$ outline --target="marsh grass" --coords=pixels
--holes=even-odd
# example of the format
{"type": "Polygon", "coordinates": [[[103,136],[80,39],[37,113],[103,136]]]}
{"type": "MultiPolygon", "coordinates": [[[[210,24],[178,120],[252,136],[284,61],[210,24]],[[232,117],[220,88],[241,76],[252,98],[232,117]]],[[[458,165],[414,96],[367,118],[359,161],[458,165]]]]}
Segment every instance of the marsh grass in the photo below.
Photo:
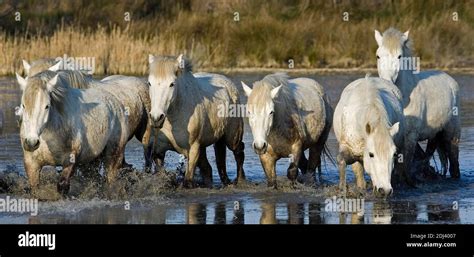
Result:
{"type": "Polygon", "coordinates": [[[189,1],[124,1],[117,4],[113,1],[90,2],[86,1],[58,1],[51,0],[26,2],[19,5],[26,13],[23,21],[16,24],[3,19],[13,19],[13,14],[4,15],[0,24],[0,75],[10,75],[21,70],[21,59],[33,60],[39,58],[60,56],[95,57],[95,74],[131,74],[142,75],[147,73],[147,57],[149,53],[174,55],[185,53],[200,69],[233,68],[287,68],[289,59],[293,59],[297,68],[375,68],[375,51],[374,28],[383,31],[392,25],[404,31],[410,29],[410,35],[414,41],[415,54],[421,57],[422,68],[453,68],[472,67],[474,63],[474,19],[473,15],[474,1],[446,1],[442,0],[424,1],[360,1],[338,0],[328,1],[246,0],[224,1],[211,0],[189,1]],[[122,20],[125,11],[131,12],[131,22],[122,20]],[[342,14],[346,10],[349,14],[349,21],[343,21],[342,14]],[[454,11],[458,12],[459,21],[453,21],[454,11]],[[235,12],[239,13],[240,21],[234,21],[235,12]]]}

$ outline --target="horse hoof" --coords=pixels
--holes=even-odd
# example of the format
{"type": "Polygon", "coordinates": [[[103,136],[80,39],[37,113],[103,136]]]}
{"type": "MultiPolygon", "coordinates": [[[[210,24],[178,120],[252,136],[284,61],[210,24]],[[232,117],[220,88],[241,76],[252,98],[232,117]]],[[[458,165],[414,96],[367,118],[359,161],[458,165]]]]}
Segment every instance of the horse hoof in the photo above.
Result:
{"type": "Polygon", "coordinates": [[[194,187],[194,185],[192,181],[184,181],[183,183],[183,187],[189,189],[195,188],[194,187]]]}
{"type": "Polygon", "coordinates": [[[229,179],[225,179],[227,180],[222,181],[223,186],[226,187],[232,184],[232,183],[229,179]]]}
{"type": "Polygon", "coordinates": [[[275,189],[277,189],[277,185],[276,181],[271,181],[270,183],[270,181],[267,183],[267,187],[275,189]]]}
{"type": "Polygon", "coordinates": [[[203,187],[210,189],[214,188],[213,187],[213,181],[211,180],[206,180],[208,181],[203,181],[203,187]]]}
{"type": "Polygon", "coordinates": [[[247,180],[244,178],[236,178],[233,182],[234,185],[243,185],[247,184],[247,180]]]}

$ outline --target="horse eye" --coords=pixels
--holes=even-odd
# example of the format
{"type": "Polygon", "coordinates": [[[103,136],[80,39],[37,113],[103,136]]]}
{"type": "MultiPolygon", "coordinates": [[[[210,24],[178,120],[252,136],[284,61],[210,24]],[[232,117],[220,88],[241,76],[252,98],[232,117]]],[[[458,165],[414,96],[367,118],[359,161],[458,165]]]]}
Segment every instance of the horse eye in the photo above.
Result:
{"type": "Polygon", "coordinates": [[[25,105],[23,103],[22,106],[23,110],[25,107],[25,105]]]}
{"type": "Polygon", "coordinates": [[[151,84],[148,80],[147,82],[147,86],[151,87],[151,84]]]}
{"type": "Polygon", "coordinates": [[[374,157],[374,154],[370,152],[369,153],[369,157],[372,158],[374,157]]]}
{"type": "Polygon", "coordinates": [[[170,85],[170,87],[173,87],[175,84],[173,81],[170,85]]]}
{"type": "Polygon", "coordinates": [[[398,59],[401,59],[401,55],[400,56],[399,54],[398,59]]]}
{"type": "Polygon", "coordinates": [[[45,109],[48,110],[50,106],[48,105],[46,105],[45,109]]]}
{"type": "Polygon", "coordinates": [[[271,110],[270,115],[273,115],[274,113],[274,111],[272,111],[271,110]]]}
{"type": "Polygon", "coordinates": [[[379,55],[375,56],[378,58],[376,59],[380,59],[380,56],[379,55]]]}

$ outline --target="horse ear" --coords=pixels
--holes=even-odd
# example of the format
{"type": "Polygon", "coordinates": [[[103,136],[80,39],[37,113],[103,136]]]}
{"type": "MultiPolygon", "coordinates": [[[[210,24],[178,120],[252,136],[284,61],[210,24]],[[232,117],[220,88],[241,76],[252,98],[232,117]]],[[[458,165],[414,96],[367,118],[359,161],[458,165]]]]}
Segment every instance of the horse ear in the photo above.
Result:
{"type": "Polygon", "coordinates": [[[367,135],[369,135],[371,132],[371,127],[369,123],[367,123],[365,128],[366,130],[367,135]]]}
{"type": "Polygon", "coordinates": [[[24,91],[24,90],[26,87],[27,83],[26,79],[22,77],[17,73],[16,72],[16,77],[22,91],[24,91]]]}
{"type": "Polygon", "coordinates": [[[408,40],[409,33],[409,31],[408,29],[405,33],[404,32],[402,38],[404,43],[405,42],[408,40]]]}
{"type": "Polygon", "coordinates": [[[31,67],[31,66],[26,60],[22,60],[24,69],[26,74],[28,74],[31,67]]]}
{"type": "Polygon", "coordinates": [[[49,82],[48,80],[47,87],[48,92],[51,92],[53,90],[57,83],[59,74],[56,74],[49,82]]]}
{"type": "Polygon", "coordinates": [[[271,90],[271,95],[272,99],[273,99],[278,96],[278,94],[282,86],[282,85],[279,86],[271,90]]]}
{"type": "Polygon", "coordinates": [[[59,70],[62,66],[62,60],[59,60],[59,61],[48,69],[49,71],[53,71],[55,72],[59,70]]]}
{"type": "Polygon", "coordinates": [[[390,129],[390,133],[391,137],[393,137],[398,133],[399,129],[399,125],[400,125],[398,121],[397,123],[396,123],[393,125],[392,126],[390,129]]]}
{"type": "Polygon", "coordinates": [[[178,68],[180,69],[184,69],[185,65],[183,64],[185,64],[185,60],[184,59],[183,54],[180,54],[177,58],[178,68]]]}
{"type": "Polygon", "coordinates": [[[375,39],[379,47],[380,46],[382,45],[382,41],[383,37],[381,33],[377,30],[375,30],[375,39]]]}
{"type": "Polygon", "coordinates": [[[252,94],[252,89],[248,86],[242,81],[241,82],[242,86],[246,95],[248,96],[246,97],[250,96],[251,92],[252,94]]]}
{"type": "Polygon", "coordinates": [[[149,63],[151,64],[154,60],[155,57],[151,54],[149,54],[148,59],[149,63]]]}

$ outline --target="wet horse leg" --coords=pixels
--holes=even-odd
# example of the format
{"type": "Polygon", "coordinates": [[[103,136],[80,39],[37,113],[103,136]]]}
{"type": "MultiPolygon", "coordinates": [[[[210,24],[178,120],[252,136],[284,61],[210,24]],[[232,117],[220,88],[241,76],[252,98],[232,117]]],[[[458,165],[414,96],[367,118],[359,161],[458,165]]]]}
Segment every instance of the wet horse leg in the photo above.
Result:
{"type": "Polygon", "coordinates": [[[32,194],[35,195],[39,187],[40,175],[41,168],[42,168],[36,161],[25,158],[24,163],[25,170],[28,178],[28,181],[30,188],[32,194]]]}
{"type": "Polygon", "coordinates": [[[195,187],[194,186],[193,180],[194,176],[194,173],[197,163],[199,159],[200,151],[200,147],[199,143],[196,142],[192,144],[191,145],[188,156],[188,164],[186,170],[184,181],[184,187],[189,188],[195,187]]]}
{"type": "Polygon", "coordinates": [[[341,148],[336,158],[337,160],[338,167],[339,173],[339,190],[341,190],[345,196],[347,188],[346,179],[346,167],[349,160],[349,155],[346,149],[345,148],[341,148]]]}
{"type": "Polygon", "coordinates": [[[447,152],[447,156],[449,160],[449,172],[452,178],[459,178],[460,176],[459,163],[459,138],[455,137],[451,138],[446,138],[443,140],[443,144],[446,148],[447,152]]]}
{"type": "Polygon", "coordinates": [[[358,161],[357,161],[352,164],[352,169],[355,175],[356,179],[356,184],[358,189],[361,193],[365,193],[366,187],[366,182],[364,176],[364,169],[362,163],[358,161]]]}
{"type": "Polygon", "coordinates": [[[116,181],[119,171],[124,157],[124,146],[117,146],[116,148],[112,149],[108,147],[106,150],[104,158],[105,158],[105,168],[107,181],[109,185],[109,186],[116,181]]]}
{"type": "Polygon", "coordinates": [[[265,173],[267,178],[267,183],[268,187],[272,187],[276,189],[277,188],[276,175],[275,165],[277,160],[274,156],[269,154],[270,153],[266,153],[259,156],[265,173]]]}
{"type": "Polygon", "coordinates": [[[212,176],[212,168],[208,161],[207,157],[206,148],[201,146],[199,159],[197,165],[199,168],[203,178],[204,185],[209,188],[212,188],[213,181],[212,176]]]}
{"type": "Polygon", "coordinates": [[[68,165],[64,166],[59,180],[57,185],[57,189],[60,194],[65,195],[69,192],[70,188],[70,180],[73,175],[74,175],[75,171],[74,163],[69,163],[68,165]]]}
{"type": "Polygon", "coordinates": [[[237,167],[237,177],[234,182],[236,184],[240,184],[244,183],[246,179],[245,174],[243,167],[245,156],[244,150],[245,146],[243,142],[239,142],[237,146],[238,147],[232,148],[228,147],[233,151],[234,157],[236,161],[237,167]]]}
{"type": "Polygon", "coordinates": [[[316,143],[318,144],[312,146],[309,150],[309,161],[308,172],[311,172],[314,177],[316,168],[318,168],[318,174],[320,182],[322,180],[321,175],[321,157],[322,151],[324,147],[324,144],[322,144],[316,143]]]}
{"type": "Polygon", "coordinates": [[[298,164],[302,154],[303,154],[302,145],[302,143],[297,143],[293,145],[292,146],[292,158],[290,158],[290,164],[287,170],[287,176],[292,182],[293,183],[295,182],[298,174],[298,164]]]}
{"type": "Polygon", "coordinates": [[[214,148],[216,160],[216,163],[221,182],[225,186],[229,185],[231,183],[228,177],[226,169],[226,146],[224,141],[221,137],[215,144],[214,142],[214,148]]]}

